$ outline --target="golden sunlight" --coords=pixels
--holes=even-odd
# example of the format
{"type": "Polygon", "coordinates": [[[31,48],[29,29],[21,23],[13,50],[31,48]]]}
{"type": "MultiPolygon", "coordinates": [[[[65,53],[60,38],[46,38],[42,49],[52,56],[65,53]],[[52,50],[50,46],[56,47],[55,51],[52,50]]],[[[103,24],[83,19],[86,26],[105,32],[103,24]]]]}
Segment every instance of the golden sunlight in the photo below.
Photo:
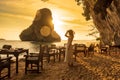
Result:
{"type": "Polygon", "coordinates": [[[63,39],[62,37],[64,37],[64,35],[62,27],[64,24],[60,18],[61,17],[63,17],[59,14],[55,14],[54,11],[52,17],[53,17],[53,21],[52,21],[54,25],[54,29],[61,37],[63,39]]]}
{"type": "Polygon", "coordinates": [[[55,30],[58,30],[59,27],[63,25],[63,23],[60,19],[60,15],[58,16],[54,14],[53,15],[53,23],[55,27],[55,30]]]}

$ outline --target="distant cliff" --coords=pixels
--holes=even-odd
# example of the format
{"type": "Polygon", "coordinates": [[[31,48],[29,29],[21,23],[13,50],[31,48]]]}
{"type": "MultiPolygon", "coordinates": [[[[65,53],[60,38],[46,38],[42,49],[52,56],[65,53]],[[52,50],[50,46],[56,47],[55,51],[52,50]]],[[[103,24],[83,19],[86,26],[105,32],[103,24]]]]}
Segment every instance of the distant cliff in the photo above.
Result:
{"type": "Polygon", "coordinates": [[[0,38],[0,40],[4,40],[6,39],[0,38]]]}
{"type": "Polygon", "coordinates": [[[111,45],[113,41],[115,45],[120,45],[120,0],[96,0],[98,1],[94,0],[84,0],[86,5],[90,12],[91,17],[92,15],[93,21],[96,27],[100,33],[101,39],[104,43],[105,44],[111,45]]]}
{"type": "Polygon", "coordinates": [[[22,31],[20,35],[20,39],[23,41],[33,41],[48,42],[52,42],[61,41],[61,37],[58,35],[54,29],[54,24],[52,22],[52,13],[49,9],[45,8],[38,10],[36,14],[35,18],[32,24],[33,25],[31,25],[26,29],[22,31]]]}

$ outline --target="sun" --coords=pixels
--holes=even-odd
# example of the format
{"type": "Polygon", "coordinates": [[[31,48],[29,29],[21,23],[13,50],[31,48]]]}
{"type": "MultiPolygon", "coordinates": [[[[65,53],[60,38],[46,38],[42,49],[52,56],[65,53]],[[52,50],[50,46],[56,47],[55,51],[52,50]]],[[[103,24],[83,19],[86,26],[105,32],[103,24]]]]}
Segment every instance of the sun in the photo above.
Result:
{"type": "Polygon", "coordinates": [[[52,18],[53,16],[53,21],[52,21],[54,25],[54,29],[61,37],[64,36],[62,27],[64,24],[62,20],[60,18],[61,16],[53,13],[52,18]]]}
{"type": "Polygon", "coordinates": [[[56,29],[63,25],[63,22],[61,21],[59,16],[55,15],[53,15],[53,21],[52,21],[56,30],[58,30],[56,29]]]}

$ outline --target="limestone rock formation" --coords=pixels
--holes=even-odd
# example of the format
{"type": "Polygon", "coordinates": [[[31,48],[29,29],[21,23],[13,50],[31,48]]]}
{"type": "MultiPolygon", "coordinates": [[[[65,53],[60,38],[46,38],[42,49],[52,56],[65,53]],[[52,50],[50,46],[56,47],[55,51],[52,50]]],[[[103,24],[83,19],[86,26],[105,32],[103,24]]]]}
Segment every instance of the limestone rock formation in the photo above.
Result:
{"type": "Polygon", "coordinates": [[[113,42],[115,46],[116,45],[120,45],[120,0],[84,0],[85,4],[87,4],[88,8],[87,6],[88,10],[89,8],[90,14],[92,17],[94,23],[96,27],[100,33],[101,39],[102,40],[104,44],[111,45],[112,45],[113,42]]]}
{"type": "Polygon", "coordinates": [[[61,39],[59,35],[58,35],[54,29],[54,24],[52,22],[52,13],[49,9],[45,8],[38,10],[34,20],[32,24],[33,25],[31,25],[26,29],[22,31],[20,35],[19,35],[21,40],[24,41],[33,41],[48,42],[52,42],[61,41],[61,39]]]}

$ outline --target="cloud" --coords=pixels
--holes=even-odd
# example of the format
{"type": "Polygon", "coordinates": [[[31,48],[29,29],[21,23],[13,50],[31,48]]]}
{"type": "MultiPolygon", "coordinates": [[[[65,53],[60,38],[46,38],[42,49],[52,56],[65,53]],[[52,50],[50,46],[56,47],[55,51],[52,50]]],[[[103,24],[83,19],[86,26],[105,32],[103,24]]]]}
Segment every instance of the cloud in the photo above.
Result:
{"type": "MultiPolygon", "coordinates": [[[[33,16],[35,15],[36,11],[35,5],[37,2],[37,0],[11,0],[13,1],[9,0],[1,0],[0,3],[0,12],[8,13],[20,15],[33,16]]],[[[37,3],[42,4],[40,2],[37,3]]]]}
{"type": "Polygon", "coordinates": [[[34,17],[24,15],[14,14],[6,13],[2,12],[1,14],[0,12],[0,16],[7,17],[15,18],[19,18],[23,19],[32,20],[33,18],[34,17]]]}
{"type": "Polygon", "coordinates": [[[67,24],[73,24],[77,26],[77,25],[81,25],[84,26],[82,25],[86,26],[94,24],[91,22],[93,21],[86,21],[82,20],[82,22],[80,18],[67,17],[61,20],[67,24]]]}

